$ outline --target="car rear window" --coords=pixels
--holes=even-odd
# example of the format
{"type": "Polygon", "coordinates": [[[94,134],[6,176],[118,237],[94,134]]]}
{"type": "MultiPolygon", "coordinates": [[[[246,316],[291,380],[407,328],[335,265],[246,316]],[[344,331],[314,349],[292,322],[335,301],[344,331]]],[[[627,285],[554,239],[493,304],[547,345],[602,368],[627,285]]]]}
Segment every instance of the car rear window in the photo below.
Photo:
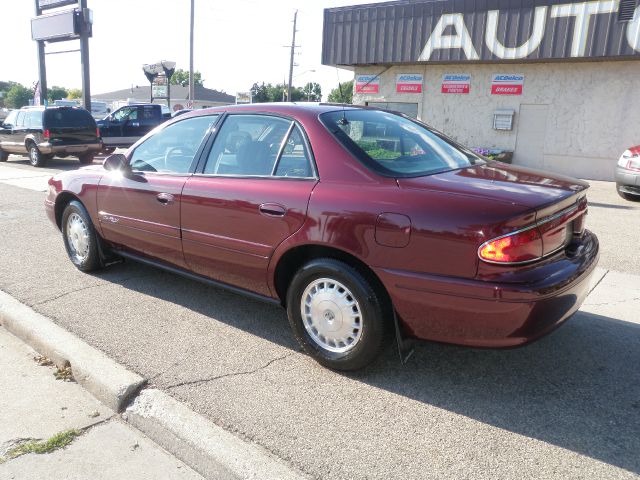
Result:
{"type": "Polygon", "coordinates": [[[95,121],[89,112],[83,109],[77,108],[53,108],[45,110],[45,117],[44,117],[46,128],[78,128],[85,127],[96,128],[95,121]]]}
{"type": "Polygon", "coordinates": [[[414,177],[467,167],[484,162],[479,156],[423,124],[394,113],[378,110],[351,110],[345,109],[322,114],[319,119],[349,151],[368,167],[380,174],[393,177],[414,177]]]}

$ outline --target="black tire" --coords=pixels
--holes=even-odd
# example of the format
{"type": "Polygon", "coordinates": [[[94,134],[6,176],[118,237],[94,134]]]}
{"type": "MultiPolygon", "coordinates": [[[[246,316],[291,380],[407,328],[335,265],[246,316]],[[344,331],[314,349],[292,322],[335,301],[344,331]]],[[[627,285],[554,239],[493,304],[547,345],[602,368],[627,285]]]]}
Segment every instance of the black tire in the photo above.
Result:
{"type": "Polygon", "coordinates": [[[29,160],[30,164],[35,167],[43,167],[46,162],[46,157],[42,154],[34,143],[28,143],[29,160]]]}
{"type": "MultiPolygon", "coordinates": [[[[289,322],[296,338],[306,353],[327,368],[344,371],[351,371],[363,368],[375,360],[379,356],[385,345],[391,323],[391,309],[385,292],[381,291],[356,269],[341,261],[329,258],[319,258],[309,262],[299,269],[292,281],[287,292],[287,310],[289,322]],[[311,313],[303,321],[302,304],[305,299],[309,300],[311,293],[304,294],[308,287],[313,292],[313,285],[323,285],[322,279],[329,279],[324,290],[333,290],[337,293],[344,293],[344,289],[355,302],[353,307],[357,320],[349,320],[354,328],[351,332],[360,331],[359,337],[350,344],[343,342],[344,347],[337,344],[329,345],[332,339],[324,338],[319,331],[314,329],[311,313]],[[328,348],[348,348],[347,352],[338,352],[325,348],[322,343],[326,344],[328,348]],[[310,331],[315,334],[315,340],[310,331]],[[305,327],[305,320],[309,328],[305,327]]],[[[322,304],[337,306],[334,312],[330,306],[326,311],[325,317],[314,317],[320,322],[333,322],[338,319],[336,330],[342,326],[344,310],[333,303],[326,301],[318,301],[319,308],[325,308],[322,304]]],[[[313,312],[310,306],[306,311],[313,312]]]]}
{"type": "Polygon", "coordinates": [[[0,149],[0,162],[5,162],[8,160],[9,154],[9,153],[4,151],[0,149]]]}
{"type": "Polygon", "coordinates": [[[73,264],[80,270],[84,272],[92,271],[102,267],[98,245],[98,238],[90,217],[84,206],[79,201],[74,200],[67,205],[62,215],[61,232],[62,230],[64,244],[69,257],[73,264]],[[81,244],[73,240],[74,235],[78,238],[82,238],[81,244]],[[70,226],[69,222],[74,222],[74,225],[70,226]],[[82,250],[78,250],[81,245],[82,250]]]}
{"type": "Polygon", "coordinates": [[[616,190],[620,197],[626,200],[636,202],[640,202],[640,195],[636,195],[627,193],[620,190],[620,185],[617,185],[617,186],[616,190]]]}
{"type": "Polygon", "coordinates": [[[93,162],[94,158],[94,154],[86,154],[78,157],[81,164],[84,165],[91,165],[93,162]]]}

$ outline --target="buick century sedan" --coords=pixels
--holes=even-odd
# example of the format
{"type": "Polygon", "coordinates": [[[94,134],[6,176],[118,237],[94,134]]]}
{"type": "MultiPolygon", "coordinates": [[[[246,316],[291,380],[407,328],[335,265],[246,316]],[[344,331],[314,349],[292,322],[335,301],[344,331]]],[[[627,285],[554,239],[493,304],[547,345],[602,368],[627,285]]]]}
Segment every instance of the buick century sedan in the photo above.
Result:
{"type": "Polygon", "coordinates": [[[119,258],[133,259],[284,306],[294,335],[308,354],[326,367],[342,370],[360,369],[377,358],[387,341],[397,336],[479,347],[515,347],[531,342],[557,327],[578,309],[588,292],[589,280],[598,260],[598,239],[585,228],[587,182],[487,160],[421,122],[388,111],[339,105],[257,104],[214,108],[187,113],[157,127],[123,154],[110,155],[102,165],[61,173],[51,178],[45,205],[49,217],[60,230],[69,258],[82,272],[98,269],[119,258]]]}

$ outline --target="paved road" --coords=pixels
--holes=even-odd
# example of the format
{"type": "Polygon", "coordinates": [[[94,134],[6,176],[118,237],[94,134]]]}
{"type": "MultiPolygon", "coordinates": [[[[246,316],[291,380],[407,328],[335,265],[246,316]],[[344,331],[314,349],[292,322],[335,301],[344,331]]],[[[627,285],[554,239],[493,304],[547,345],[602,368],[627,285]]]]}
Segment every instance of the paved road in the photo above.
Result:
{"type": "MultiPolygon", "coordinates": [[[[118,264],[93,276],[75,271],[66,257],[60,235],[44,218],[42,193],[0,183],[0,288],[48,316],[135,371],[151,379],[152,383],[234,433],[260,444],[316,478],[634,478],[640,474],[640,322],[635,314],[640,307],[640,298],[632,301],[630,292],[640,291],[638,278],[609,272],[581,312],[557,332],[526,348],[504,351],[478,350],[428,343],[420,344],[408,365],[401,367],[392,348],[381,361],[363,373],[342,375],[323,369],[300,353],[290,333],[284,313],[279,309],[133,263],[118,264]],[[610,300],[612,290],[622,296],[610,300]]],[[[620,233],[636,227],[635,239],[640,238],[640,210],[607,194],[602,183],[603,199],[592,205],[589,223],[602,238],[609,238],[600,229],[620,233]]],[[[634,251],[625,247],[626,255],[621,261],[604,246],[601,266],[640,273],[634,251]]],[[[0,182],[6,167],[0,165],[0,182]]]]}

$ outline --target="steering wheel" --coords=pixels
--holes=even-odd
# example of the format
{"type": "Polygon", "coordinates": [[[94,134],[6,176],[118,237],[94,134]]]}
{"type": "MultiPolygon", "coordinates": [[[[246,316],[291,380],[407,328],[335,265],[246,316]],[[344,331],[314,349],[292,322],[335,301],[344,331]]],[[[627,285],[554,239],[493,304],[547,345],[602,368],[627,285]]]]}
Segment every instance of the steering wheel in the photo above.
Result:
{"type": "Polygon", "coordinates": [[[170,162],[171,164],[172,157],[192,157],[195,155],[195,151],[191,147],[185,146],[175,146],[167,149],[164,156],[164,164],[163,166],[165,170],[174,170],[169,168],[170,162]]]}

